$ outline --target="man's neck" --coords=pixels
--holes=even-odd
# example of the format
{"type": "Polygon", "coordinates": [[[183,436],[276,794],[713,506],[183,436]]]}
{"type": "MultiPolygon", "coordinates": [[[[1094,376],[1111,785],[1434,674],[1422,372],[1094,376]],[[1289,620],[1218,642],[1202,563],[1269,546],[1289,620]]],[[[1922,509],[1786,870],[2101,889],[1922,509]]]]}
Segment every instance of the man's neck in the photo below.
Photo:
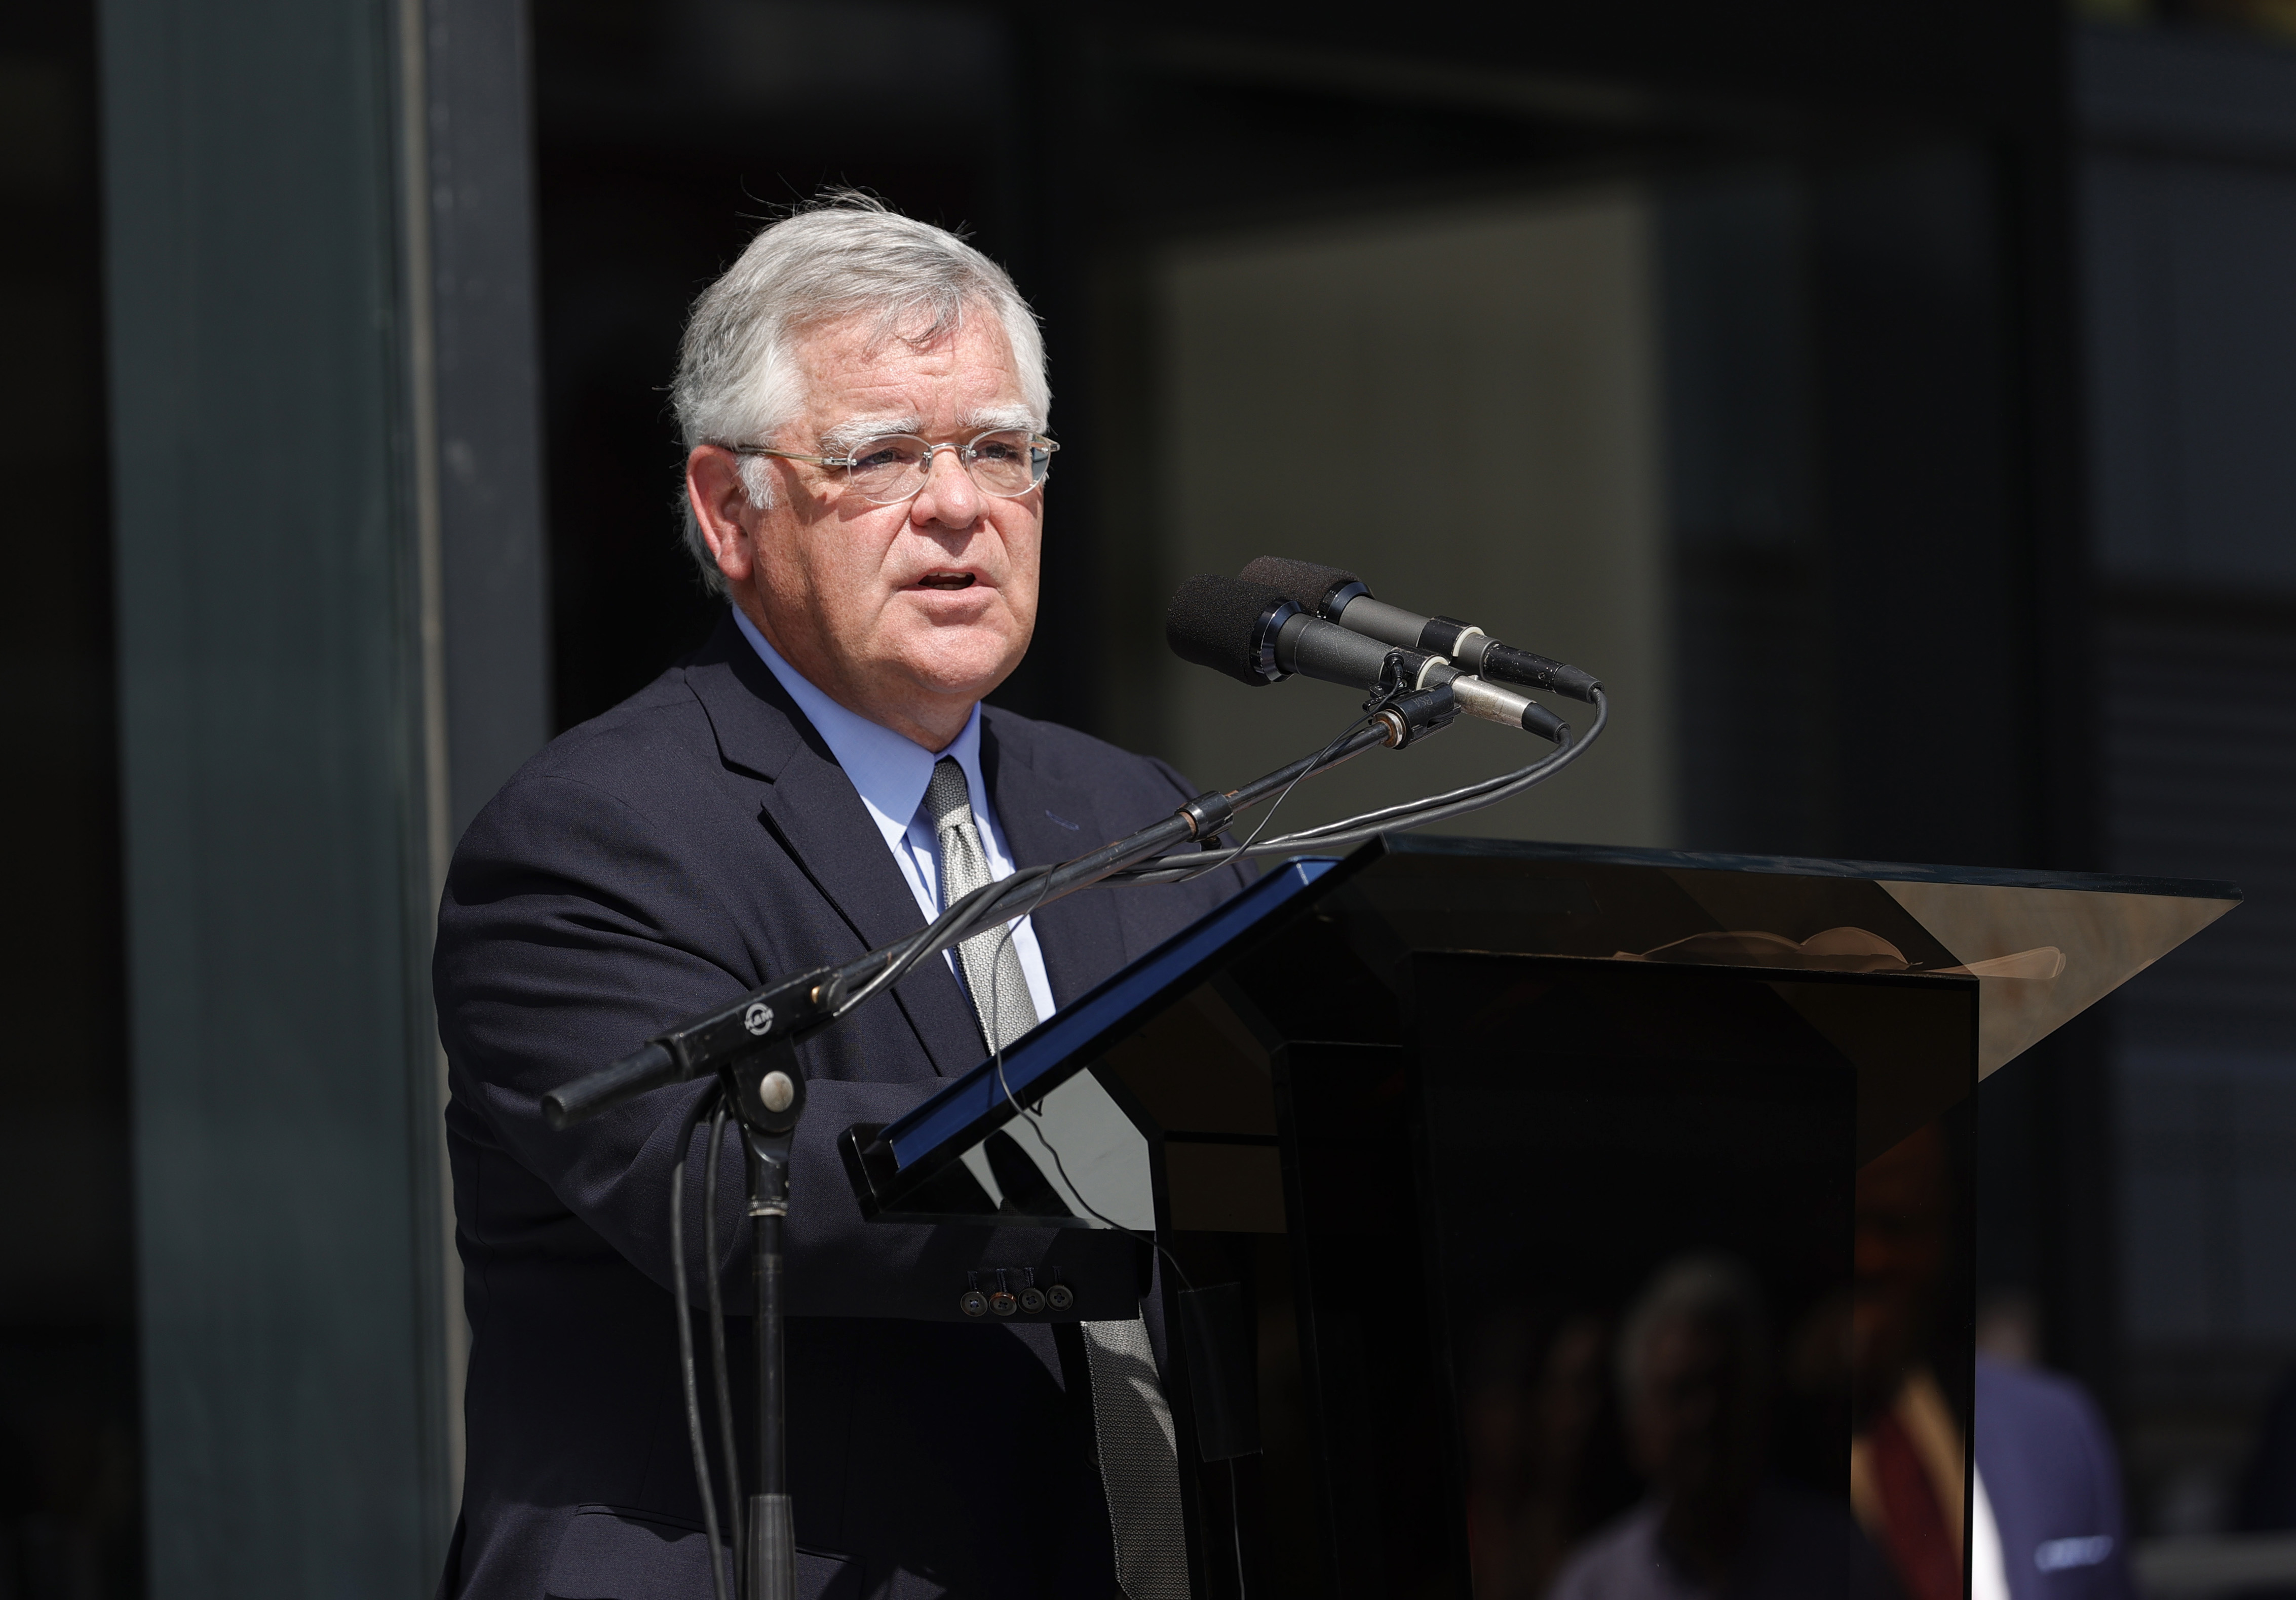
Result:
{"type": "Polygon", "coordinates": [[[963,732],[979,702],[934,695],[920,690],[913,697],[858,694],[855,686],[840,681],[826,662],[808,659],[806,651],[792,649],[769,624],[754,594],[743,593],[734,599],[738,611],[790,667],[827,698],[853,714],[890,730],[931,753],[940,754],[963,732]]]}

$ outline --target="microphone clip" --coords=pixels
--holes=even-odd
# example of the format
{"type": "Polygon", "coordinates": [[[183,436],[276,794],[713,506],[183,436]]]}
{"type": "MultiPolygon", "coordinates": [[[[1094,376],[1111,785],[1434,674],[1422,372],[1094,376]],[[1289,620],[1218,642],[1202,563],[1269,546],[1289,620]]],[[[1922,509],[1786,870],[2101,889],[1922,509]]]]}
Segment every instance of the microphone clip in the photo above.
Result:
{"type": "Polygon", "coordinates": [[[1380,678],[1363,707],[1366,716],[1387,726],[1387,747],[1398,749],[1451,723],[1459,713],[1455,696],[1448,682],[1424,689],[1415,686],[1429,659],[1420,653],[1398,649],[1390,650],[1383,661],[1380,678]]]}

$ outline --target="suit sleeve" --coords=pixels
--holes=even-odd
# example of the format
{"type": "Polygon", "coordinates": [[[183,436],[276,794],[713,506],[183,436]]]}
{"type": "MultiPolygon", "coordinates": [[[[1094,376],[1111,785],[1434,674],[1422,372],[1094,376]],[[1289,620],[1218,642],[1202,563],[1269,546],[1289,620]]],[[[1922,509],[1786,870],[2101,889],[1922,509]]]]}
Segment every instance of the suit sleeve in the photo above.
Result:
{"type": "MultiPolygon", "coordinates": [[[[441,1032],[470,1137],[494,1146],[555,1201],[482,1210],[480,1225],[529,1227],[536,1249],[579,1249],[563,1232],[566,1212],[665,1289],[673,1284],[668,1225],[676,1131],[708,1082],[665,1088],[563,1131],[549,1128],[540,1109],[545,1093],[619,1057],[679,1020],[735,998],[774,972],[803,967],[749,944],[711,881],[663,843],[663,832],[608,793],[572,779],[523,779],[488,807],[458,851],[441,908],[433,978],[441,1032]]],[[[968,1270],[1066,1263],[1065,1278],[1097,1306],[1111,1293],[1136,1297],[1138,1269],[1131,1242],[1038,1229],[954,1228],[865,1222],[835,1146],[849,1124],[891,1121],[946,1085],[924,1063],[896,1007],[880,1002],[840,1028],[835,1053],[807,1059],[809,1105],[792,1154],[792,1206],[785,1236],[791,1314],[954,1318],[968,1270]],[[912,1081],[857,1081],[839,1067],[855,1059],[911,1064],[912,1081]]],[[[718,1260],[730,1313],[750,1310],[745,1176],[736,1138],[729,1133],[718,1167],[718,1260]]],[[[701,1298],[701,1145],[707,1125],[694,1136],[686,1202],[690,1287],[701,1298]]]]}

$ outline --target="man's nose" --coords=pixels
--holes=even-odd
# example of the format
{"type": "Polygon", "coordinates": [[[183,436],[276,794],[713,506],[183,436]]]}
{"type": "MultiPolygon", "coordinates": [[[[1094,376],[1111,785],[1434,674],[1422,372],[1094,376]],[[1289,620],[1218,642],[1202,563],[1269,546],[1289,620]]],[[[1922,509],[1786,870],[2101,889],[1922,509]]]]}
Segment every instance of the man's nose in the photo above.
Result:
{"type": "Polygon", "coordinates": [[[928,459],[925,483],[911,507],[913,523],[922,526],[937,523],[955,532],[968,529],[980,515],[983,497],[955,448],[936,448],[928,459]]]}

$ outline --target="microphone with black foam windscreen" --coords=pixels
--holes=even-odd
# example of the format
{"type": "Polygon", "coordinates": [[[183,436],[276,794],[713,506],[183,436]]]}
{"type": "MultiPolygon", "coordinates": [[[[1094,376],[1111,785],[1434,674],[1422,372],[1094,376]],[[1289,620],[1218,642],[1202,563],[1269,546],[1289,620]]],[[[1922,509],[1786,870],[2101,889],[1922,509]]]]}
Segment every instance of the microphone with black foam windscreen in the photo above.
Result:
{"type": "Polygon", "coordinates": [[[1276,588],[1306,612],[1387,645],[1444,657],[1481,679],[1521,685],[1590,702],[1600,681],[1578,668],[1491,640],[1482,630],[1453,618],[1423,616],[1376,600],[1360,577],[1351,571],[1300,560],[1264,556],[1245,566],[1240,576],[1244,581],[1276,588]]]}
{"type": "Polygon", "coordinates": [[[1448,684],[1461,713],[1523,730],[1559,743],[1568,725],[1529,698],[1459,670],[1435,654],[1385,642],[1312,616],[1282,589],[1267,584],[1208,574],[1190,578],[1177,591],[1167,615],[1167,641],[1179,657],[1257,687],[1296,673],[1369,691],[1386,680],[1389,657],[1398,654],[1407,688],[1426,689],[1448,684]]]}

